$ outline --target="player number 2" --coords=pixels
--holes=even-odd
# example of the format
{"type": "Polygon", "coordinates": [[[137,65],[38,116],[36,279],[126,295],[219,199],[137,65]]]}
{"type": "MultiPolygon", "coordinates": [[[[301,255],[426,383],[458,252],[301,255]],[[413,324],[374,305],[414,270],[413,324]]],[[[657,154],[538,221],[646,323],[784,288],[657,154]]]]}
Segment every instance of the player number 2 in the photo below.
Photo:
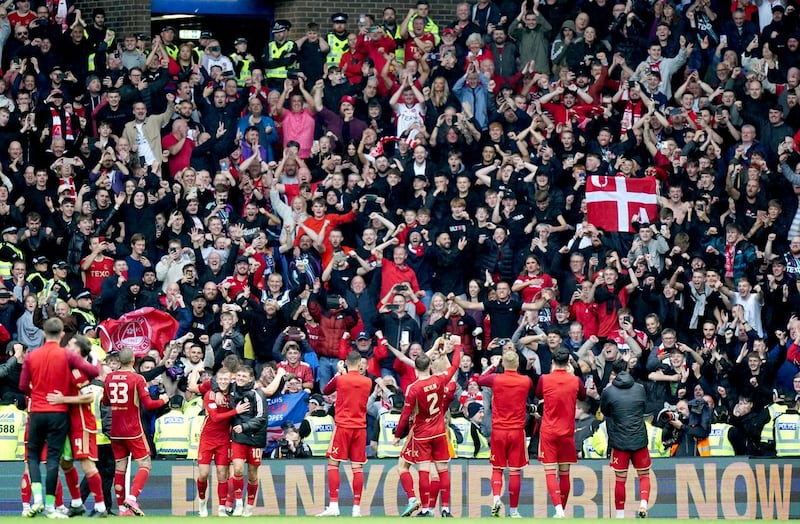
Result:
{"type": "Polygon", "coordinates": [[[128,383],[120,383],[112,382],[108,384],[109,388],[109,398],[112,404],[124,404],[128,402],[128,383]]]}
{"type": "Polygon", "coordinates": [[[428,402],[430,407],[429,414],[434,415],[440,411],[439,402],[439,397],[438,392],[433,392],[428,394],[426,398],[428,402]]]}

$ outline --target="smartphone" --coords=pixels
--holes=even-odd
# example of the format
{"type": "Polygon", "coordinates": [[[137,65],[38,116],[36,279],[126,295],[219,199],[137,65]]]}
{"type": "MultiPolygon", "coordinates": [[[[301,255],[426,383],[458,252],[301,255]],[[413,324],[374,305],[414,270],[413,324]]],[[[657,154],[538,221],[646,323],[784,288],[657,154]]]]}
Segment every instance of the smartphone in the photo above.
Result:
{"type": "Polygon", "coordinates": [[[629,80],[628,83],[628,87],[631,89],[635,87],[636,85],[636,81],[632,80],[629,80]]]}
{"type": "Polygon", "coordinates": [[[405,344],[406,345],[410,343],[410,332],[406,330],[405,330],[401,332],[401,344],[405,344]]]}
{"type": "Polygon", "coordinates": [[[585,381],[585,388],[588,389],[592,388],[594,385],[594,380],[593,376],[588,376],[585,381]]]}
{"type": "Polygon", "coordinates": [[[727,35],[724,34],[720,36],[720,42],[723,46],[727,46],[727,35]]]}
{"type": "Polygon", "coordinates": [[[395,304],[388,304],[385,306],[387,310],[391,311],[395,311],[399,310],[399,305],[395,304]]]}
{"type": "Polygon", "coordinates": [[[404,284],[399,284],[401,285],[396,285],[395,288],[398,291],[404,291],[408,290],[408,286],[404,284]]]}
{"type": "Polygon", "coordinates": [[[364,196],[364,197],[367,202],[374,202],[377,200],[378,196],[379,195],[369,194],[368,194],[364,196]]]}

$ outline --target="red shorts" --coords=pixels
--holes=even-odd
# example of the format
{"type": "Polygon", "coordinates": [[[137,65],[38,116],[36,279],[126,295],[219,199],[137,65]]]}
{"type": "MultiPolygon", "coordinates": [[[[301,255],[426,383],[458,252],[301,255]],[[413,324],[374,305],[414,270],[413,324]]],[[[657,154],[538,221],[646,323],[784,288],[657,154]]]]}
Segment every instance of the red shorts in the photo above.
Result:
{"type": "Polygon", "coordinates": [[[231,460],[230,456],[231,444],[230,442],[226,442],[218,444],[207,444],[201,439],[198,450],[198,456],[197,460],[198,464],[211,464],[212,460],[218,466],[228,466],[231,460]]]}
{"type": "Polygon", "coordinates": [[[526,447],[525,429],[515,429],[513,430],[493,430],[491,435],[490,446],[491,455],[490,460],[491,465],[497,467],[524,468],[528,463],[528,455],[526,447]]]}
{"type": "Polygon", "coordinates": [[[616,471],[623,471],[627,472],[630,463],[632,463],[633,467],[638,470],[650,468],[652,463],[648,448],[645,447],[635,451],[623,451],[612,448],[610,462],[610,467],[616,471]]]}
{"type": "Polygon", "coordinates": [[[565,436],[561,437],[540,435],[538,459],[544,465],[567,464],[577,464],[577,453],[573,436],[565,436]]]}
{"type": "Polygon", "coordinates": [[[450,455],[448,443],[446,435],[423,439],[414,438],[413,434],[408,437],[405,445],[401,453],[403,459],[410,463],[437,462],[446,462],[450,460],[450,455]]]}
{"type": "Polygon", "coordinates": [[[366,453],[366,429],[362,428],[356,429],[348,428],[334,427],[332,438],[328,450],[326,454],[327,458],[338,461],[349,461],[356,464],[363,464],[367,462],[366,453]]]}
{"type": "Polygon", "coordinates": [[[150,456],[150,449],[146,438],[143,434],[138,437],[129,439],[111,438],[111,445],[115,460],[126,458],[130,455],[135,460],[140,460],[150,456]]]}
{"type": "Polygon", "coordinates": [[[81,427],[71,426],[68,437],[70,442],[73,460],[78,461],[88,459],[97,462],[98,458],[97,444],[96,439],[96,434],[81,427]]]}
{"type": "Polygon", "coordinates": [[[233,442],[230,445],[230,456],[231,460],[241,460],[250,465],[260,466],[263,453],[263,448],[251,446],[241,443],[233,442]]]}

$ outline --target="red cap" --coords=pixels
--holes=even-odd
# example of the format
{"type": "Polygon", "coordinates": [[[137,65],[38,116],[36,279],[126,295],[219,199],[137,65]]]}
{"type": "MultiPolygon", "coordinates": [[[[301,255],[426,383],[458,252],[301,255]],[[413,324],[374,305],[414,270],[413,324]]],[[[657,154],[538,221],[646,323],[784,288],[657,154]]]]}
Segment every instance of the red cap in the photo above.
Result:
{"type": "Polygon", "coordinates": [[[354,106],[355,105],[355,101],[354,97],[348,95],[344,95],[340,100],[340,106],[344,103],[349,103],[349,104],[354,106]]]}

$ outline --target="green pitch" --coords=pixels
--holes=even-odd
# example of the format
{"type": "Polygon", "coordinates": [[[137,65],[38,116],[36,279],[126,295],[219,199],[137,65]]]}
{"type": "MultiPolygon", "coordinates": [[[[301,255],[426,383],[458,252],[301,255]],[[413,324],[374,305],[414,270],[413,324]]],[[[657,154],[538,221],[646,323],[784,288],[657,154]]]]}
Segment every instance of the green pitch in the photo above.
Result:
{"type": "MultiPolygon", "coordinates": [[[[314,517],[300,517],[294,516],[290,517],[276,516],[254,516],[247,519],[243,519],[256,522],[268,519],[272,521],[285,521],[294,524],[319,524],[323,522],[331,522],[331,524],[362,524],[366,520],[371,524],[409,524],[414,518],[406,519],[399,517],[369,517],[355,518],[344,516],[322,519],[314,517]]],[[[158,524],[167,520],[170,524],[198,524],[198,516],[146,516],[144,517],[127,517],[124,522],[144,524],[158,524]]],[[[573,524],[598,524],[602,522],[608,523],[611,519],[592,519],[574,518],[559,520],[552,519],[554,523],[573,524]]],[[[32,519],[17,517],[2,517],[2,524],[30,524],[32,519]]],[[[645,521],[660,524],[674,523],[674,519],[647,519],[645,521]]],[[[764,523],[755,520],[743,520],[736,523],[747,524],[764,523]]],[[[222,518],[210,516],[204,521],[209,522],[219,521],[223,522],[222,518]]],[[[77,516],[72,522],[89,520],[77,516]]],[[[493,521],[495,522],[500,519],[483,518],[478,520],[493,521]]],[[[41,522],[47,520],[43,516],[39,516],[35,519],[41,522]]],[[[613,522],[634,522],[633,518],[622,521],[613,520],[613,522]]],[[[226,522],[233,520],[242,520],[241,516],[236,518],[230,517],[226,522]]],[[[635,519],[643,524],[644,520],[635,519]]]]}

